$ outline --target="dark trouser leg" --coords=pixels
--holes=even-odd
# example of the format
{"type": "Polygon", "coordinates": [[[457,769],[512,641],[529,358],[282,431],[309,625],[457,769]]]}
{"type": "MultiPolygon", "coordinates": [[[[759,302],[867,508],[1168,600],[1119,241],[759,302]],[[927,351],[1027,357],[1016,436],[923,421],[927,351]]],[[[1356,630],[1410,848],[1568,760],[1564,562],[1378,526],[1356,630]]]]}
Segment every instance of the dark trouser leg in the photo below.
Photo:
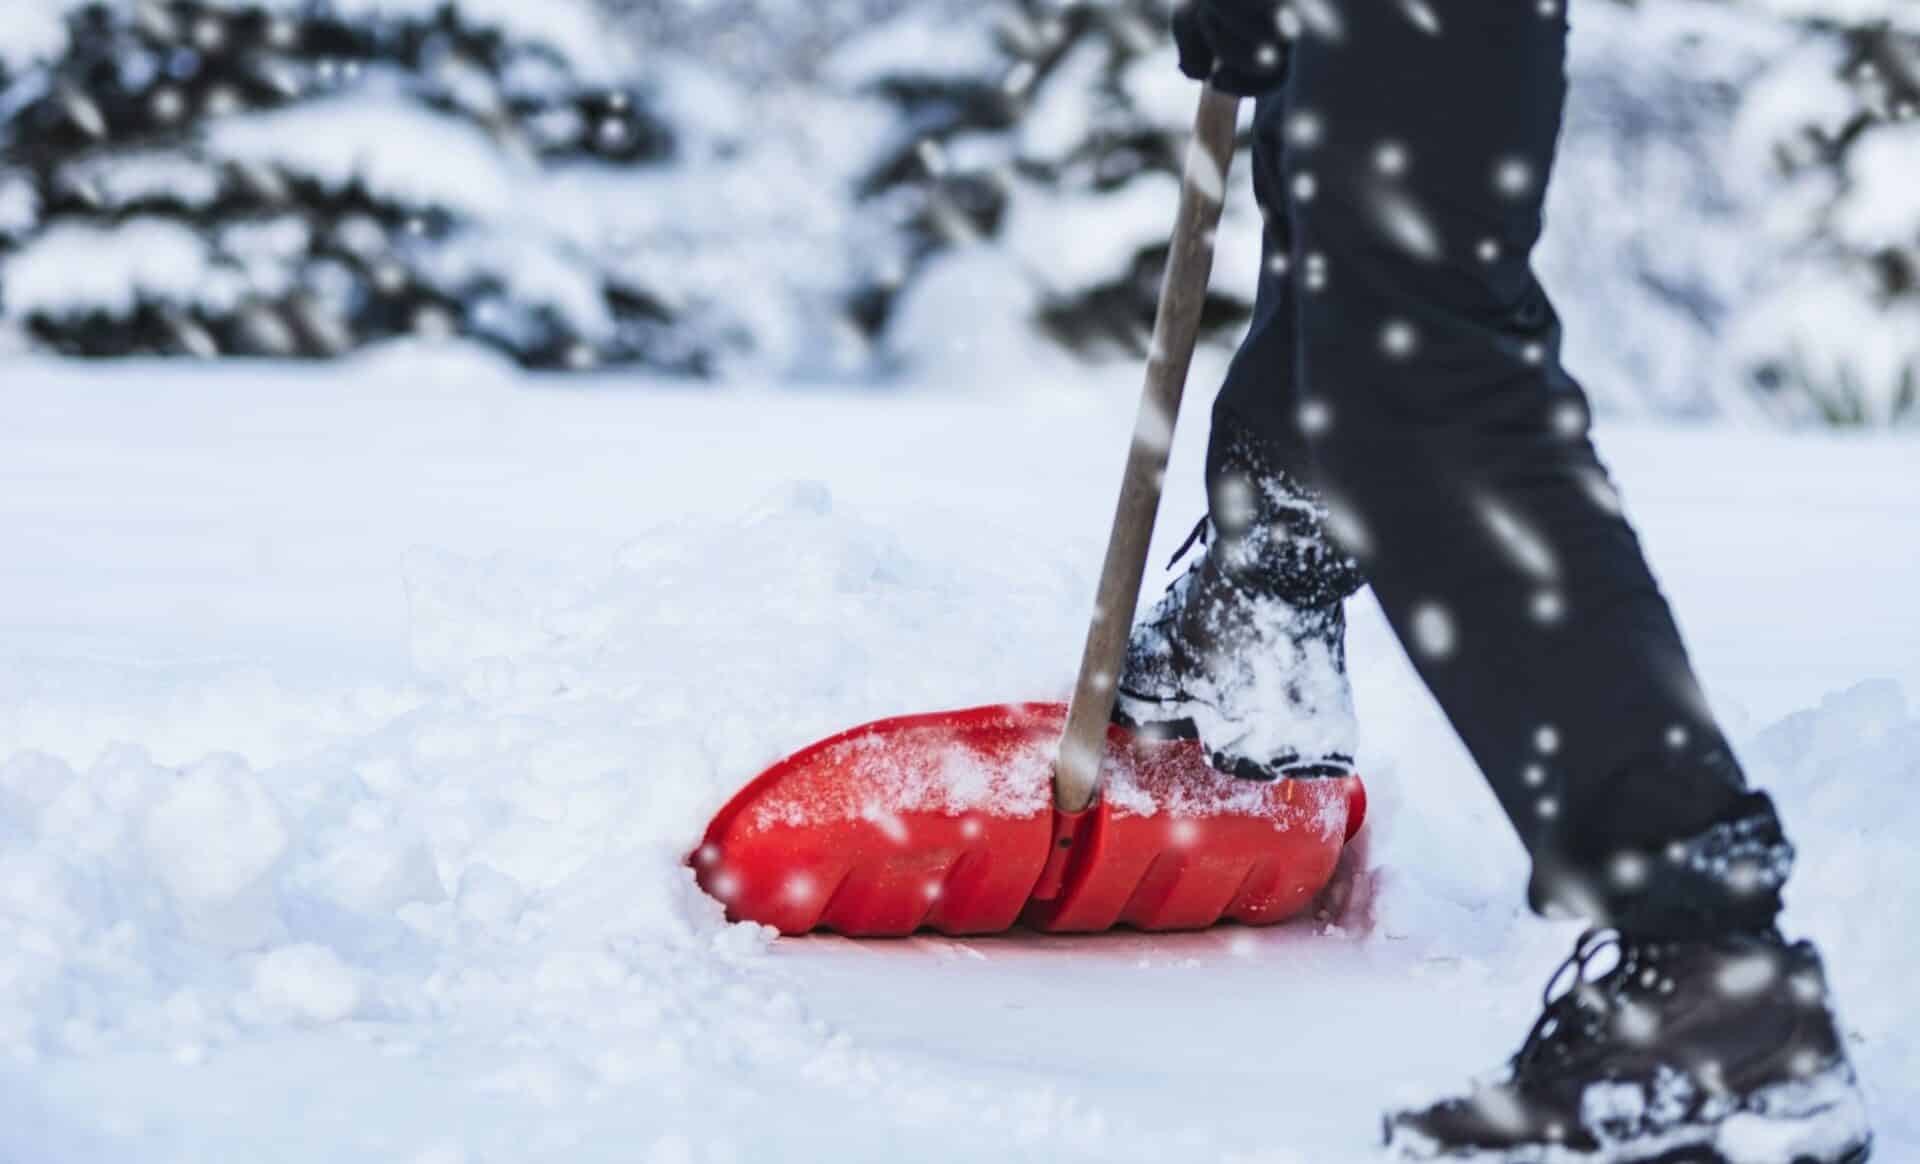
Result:
{"type": "Polygon", "coordinates": [[[1288,197],[1297,396],[1268,415],[1308,416],[1305,465],[1335,508],[1335,528],[1363,565],[1392,624],[1535,858],[1534,897],[1644,930],[1694,930],[1770,923],[1790,856],[1766,797],[1750,793],[1701,695],[1674,623],[1587,435],[1585,396],[1559,364],[1559,321],[1529,266],[1564,101],[1565,21],[1528,0],[1344,1],[1326,5],[1295,52],[1286,113],[1314,130],[1290,135],[1282,172],[1261,177],[1288,197]]]}
{"type": "Polygon", "coordinates": [[[1293,247],[1284,179],[1287,102],[1282,94],[1258,102],[1253,127],[1253,184],[1265,221],[1261,272],[1252,321],[1214,406],[1206,469],[1210,516],[1223,544],[1220,560],[1242,586],[1300,609],[1330,608],[1338,615],[1338,603],[1363,585],[1356,563],[1333,543],[1326,529],[1324,508],[1311,489],[1313,455],[1301,427],[1296,334],[1297,296],[1290,266],[1293,247]]]}

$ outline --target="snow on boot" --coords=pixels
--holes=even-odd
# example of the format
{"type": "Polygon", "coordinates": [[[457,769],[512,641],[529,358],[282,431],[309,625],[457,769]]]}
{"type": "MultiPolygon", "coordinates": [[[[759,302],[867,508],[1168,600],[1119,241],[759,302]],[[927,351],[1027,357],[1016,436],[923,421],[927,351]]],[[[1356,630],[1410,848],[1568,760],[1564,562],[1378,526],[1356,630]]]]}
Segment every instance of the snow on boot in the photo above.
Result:
{"type": "Polygon", "coordinates": [[[1117,694],[1115,720],[1133,730],[1163,738],[1199,738],[1214,766],[1237,777],[1261,780],[1306,776],[1340,776],[1352,773],[1356,728],[1344,657],[1344,613],[1339,596],[1314,606],[1296,606],[1248,581],[1248,571],[1232,571],[1224,565],[1246,542],[1210,537],[1211,518],[1197,528],[1182,553],[1196,542],[1210,543],[1133,632],[1117,694]]]}
{"type": "Polygon", "coordinates": [[[1818,955],[1809,943],[1787,944],[1773,931],[1692,941],[1638,942],[1613,931],[1588,931],[1548,984],[1544,1011],[1501,1079],[1421,1111],[1390,1113],[1385,1122],[1386,1145],[1397,1159],[1540,1164],[1856,1164],[1867,1159],[1871,1140],[1861,1093],[1844,1051],[1818,955]],[[1609,951],[1617,951],[1617,963],[1589,979],[1609,951]],[[1570,973],[1572,985],[1556,999],[1551,992],[1570,973]]]}
{"type": "Polygon", "coordinates": [[[1265,781],[1286,777],[1337,776],[1352,774],[1356,729],[1345,664],[1343,600],[1364,584],[1358,564],[1330,536],[1328,507],[1288,470],[1272,445],[1231,416],[1217,416],[1208,456],[1208,513],[1174,557],[1175,563],[1198,543],[1203,552],[1132,633],[1118,689],[1114,720],[1143,734],[1200,740],[1215,767],[1234,776],[1265,781]]]}

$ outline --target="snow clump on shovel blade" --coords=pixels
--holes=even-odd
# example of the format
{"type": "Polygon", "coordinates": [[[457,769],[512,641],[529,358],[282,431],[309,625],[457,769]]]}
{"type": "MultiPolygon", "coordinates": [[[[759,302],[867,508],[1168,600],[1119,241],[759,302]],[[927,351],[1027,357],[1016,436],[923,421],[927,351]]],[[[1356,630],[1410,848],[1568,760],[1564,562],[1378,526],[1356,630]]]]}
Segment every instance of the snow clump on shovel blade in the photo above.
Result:
{"type": "Polygon", "coordinates": [[[831,744],[773,788],[752,814],[753,827],[797,826],[855,819],[873,820],[884,828],[901,813],[936,812],[957,815],[972,812],[1024,817],[1044,811],[1051,802],[1052,738],[1044,733],[1007,753],[989,755],[965,741],[944,738],[941,728],[929,727],[898,733],[869,730],[831,744]]]}

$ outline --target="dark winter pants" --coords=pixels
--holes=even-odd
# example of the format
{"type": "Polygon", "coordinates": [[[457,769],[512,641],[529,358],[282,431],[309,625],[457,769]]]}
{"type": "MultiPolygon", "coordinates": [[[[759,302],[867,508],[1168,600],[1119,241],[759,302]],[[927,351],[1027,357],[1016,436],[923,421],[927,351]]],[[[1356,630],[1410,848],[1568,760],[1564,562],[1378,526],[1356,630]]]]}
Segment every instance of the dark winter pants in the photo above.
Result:
{"type": "MultiPolygon", "coordinates": [[[[1408,653],[1482,769],[1535,860],[1534,900],[1653,933],[1769,924],[1791,856],[1766,796],[1750,793],[1703,699],[1674,622],[1588,436],[1586,397],[1560,363],[1561,322],[1529,266],[1564,103],[1567,24],[1560,6],[1528,0],[1337,0],[1312,6],[1283,91],[1259,102],[1253,156],[1255,186],[1268,221],[1265,271],[1251,328],[1217,401],[1208,477],[1218,520],[1223,488],[1240,474],[1277,475],[1321,494],[1337,544],[1357,559],[1408,653]]],[[[1296,553],[1276,559],[1270,584],[1310,602],[1329,580],[1297,565],[1332,556],[1296,553]]]]}

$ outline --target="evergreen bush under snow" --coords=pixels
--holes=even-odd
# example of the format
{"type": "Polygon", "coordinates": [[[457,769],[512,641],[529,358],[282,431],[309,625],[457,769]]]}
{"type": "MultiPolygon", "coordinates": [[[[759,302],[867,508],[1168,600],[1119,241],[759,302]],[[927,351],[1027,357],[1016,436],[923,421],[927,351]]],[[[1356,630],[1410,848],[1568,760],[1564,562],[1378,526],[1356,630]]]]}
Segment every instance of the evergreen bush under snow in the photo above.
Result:
{"type": "Polygon", "coordinates": [[[1771,176],[1756,233],[1770,241],[1777,257],[1762,286],[1741,306],[1727,339],[1736,370],[1773,414],[1849,426],[1920,421],[1920,7],[1901,0],[1860,0],[1842,20],[1826,5],[1774,0],[1798,35],[1747,94],[1735,133],[1747,162],[1771,176]]]}
{"type": "Polygon", "coordinates": [[[749,338],[712,304],[686,294],[676,255],[648,234],[649,181],[702,147],[660,109],[660,73],[617,49],[585,9],[566,3],[233,3],[147,0],[137,3],[41,4],[42,51],[13,53],[0,104],[0,297],[7,318],[40,345],[74,355],[176,354],[328,357],[397,335],[469,336],[530,367],[575,368],[614,363],[698,373],[749,338]]]}
{"type": "MultiPolygon", "coordinates": [[[[1075,353],[1145,353],[1178,192],[1185,137],[1192,122],[1193,87],[1177,75],[1165,30],[1170,5],[1164,0],[1016,0],[960,31],[938,14],[911,13],[853,45],[837,63],[840,80],[884,99],[899,115],[899,131],[864,175],[859,192],[872,209],[906,234],[904,269],[870,285],[859,309],[870,325],[883,328],[901,311],[908,344],[932,355],[944,351],[954,315],[977,311],[996,285],[1014,288],[1001,302],[1019,304],[1025,323],[1075,353]]],[[[1247,182],[1235,182],[1216,251],[1219,270],[1202,319],[1208,333],[1220,336],[1247,317],[1259,253],[1259,218],[1247,182]]]]}

